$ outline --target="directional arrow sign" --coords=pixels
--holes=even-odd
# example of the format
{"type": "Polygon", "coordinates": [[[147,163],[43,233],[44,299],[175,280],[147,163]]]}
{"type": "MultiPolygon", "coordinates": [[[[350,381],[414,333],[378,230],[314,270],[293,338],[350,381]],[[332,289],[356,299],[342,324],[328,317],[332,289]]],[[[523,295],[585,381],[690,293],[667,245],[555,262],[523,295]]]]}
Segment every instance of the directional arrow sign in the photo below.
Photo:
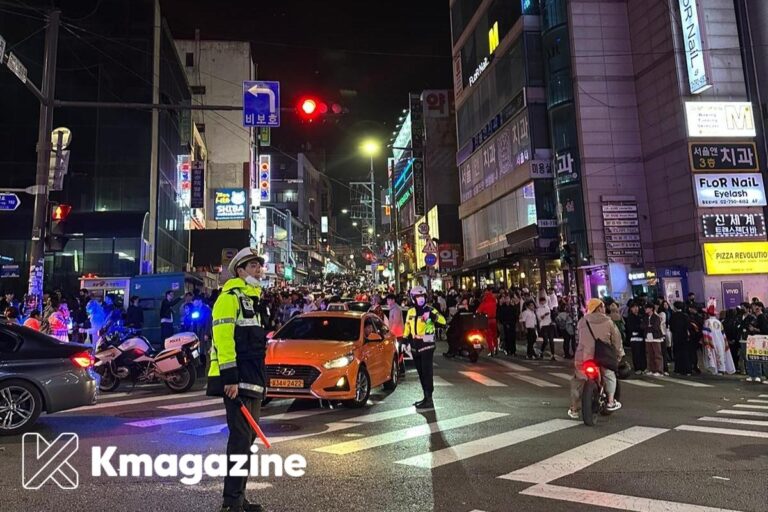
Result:
{"type": "Polygon", "coordinates": [[[280,127],[280,83],[276,81],[243,81],[243,125],[246,127],[280,127]]]}
{"type": "Polygon", "coordinates": [[[14,211],[20,206],[21,202],[19,198],[16,194],[12,193],[0,193],[0,211],[14,211]]]}

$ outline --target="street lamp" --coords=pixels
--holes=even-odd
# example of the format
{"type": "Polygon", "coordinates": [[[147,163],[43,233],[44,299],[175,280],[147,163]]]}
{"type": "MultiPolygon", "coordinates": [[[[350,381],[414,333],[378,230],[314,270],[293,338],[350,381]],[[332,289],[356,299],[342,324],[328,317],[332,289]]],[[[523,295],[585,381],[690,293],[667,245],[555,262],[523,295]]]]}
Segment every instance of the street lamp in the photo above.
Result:
{"type": "Polygon", "coordinates": [[[367,231],[369,234],[373,234],[374,233],[374,229],[371,227],[370,226],[367,230],[367,231]]]}
{"type": "Polygon", "coordinates": [[[353,227],[357,227],[358,223],[355,221],[353,221],[352,224],[353,227]]]}
{"type": "Polygon", "coordinates": [[[341,209],[341,213],[344,214],[348,214],[349,212],[349,210],[345,208],[343,209],[341,209]]]}

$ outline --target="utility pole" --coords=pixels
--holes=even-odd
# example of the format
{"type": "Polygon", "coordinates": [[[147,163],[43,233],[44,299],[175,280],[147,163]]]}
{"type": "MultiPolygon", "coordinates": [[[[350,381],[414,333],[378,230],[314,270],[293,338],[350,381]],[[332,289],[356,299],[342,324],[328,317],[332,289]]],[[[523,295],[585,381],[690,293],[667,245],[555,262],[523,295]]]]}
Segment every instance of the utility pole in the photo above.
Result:
{"type": "Polygon", "coordinates": [[[60,11],[54,10],[49,13],[45,39],[45,50],[41,94],[37,148],[36,185],[34,192],[35,199],[31,243],[30,249],[28,295],[35,300],[36,307],[40,309],[43,290],[44,246],[48,204],[48,189],[54,104],[57,53],[60,18],[60,11]]]}

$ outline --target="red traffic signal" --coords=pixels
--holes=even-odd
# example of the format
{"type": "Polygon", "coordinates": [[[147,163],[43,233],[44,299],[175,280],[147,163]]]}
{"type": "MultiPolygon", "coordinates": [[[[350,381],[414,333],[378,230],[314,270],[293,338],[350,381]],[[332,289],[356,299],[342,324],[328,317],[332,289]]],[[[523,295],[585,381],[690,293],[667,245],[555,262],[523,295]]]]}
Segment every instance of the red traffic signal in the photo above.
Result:
{"type": "Polygon", "coordinates": [[[318,98],[313,96],[305,96],[300,99],[296,106],[296,110],[299,116],[302,120],[310,123],[322,116],[338,116],[349,111],[337,103],[329,104],[318,98]]]}
{"type": "Polygon", "coordinates": [[[301,107],[301,111],[306,115],[313,115],[317,109],[317,105],[316,101],[310,98],[302,100],[301,107]]]}
{"type": "Polygon", "coordinates": [[[52,208],[51,215],[51,220],[59,222],[67,220],[66,219],[72,210],[72,206],[67,204],[57,204],[52,208]]]}

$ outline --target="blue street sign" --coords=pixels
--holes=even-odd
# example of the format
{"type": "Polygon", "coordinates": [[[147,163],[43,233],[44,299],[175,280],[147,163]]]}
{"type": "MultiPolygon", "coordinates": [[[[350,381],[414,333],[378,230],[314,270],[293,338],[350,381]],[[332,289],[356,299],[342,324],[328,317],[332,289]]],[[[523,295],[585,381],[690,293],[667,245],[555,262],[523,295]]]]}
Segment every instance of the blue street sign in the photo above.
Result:
{"type": "Polygon", "coordinates": [[[436,254],[432,253],[429,253],[425,255],[425,264],[430,267],[434,266],[437,262],[437,258],[436,254]]]}
{"type": "Polygon", "coordinates": [[[280,127],[280,84],[276,81],[243,81],[243,125],[246,127],[280,127]]]}
{"type": "Polygon", "coordinates": [[[14,211],[20,206],[21,202],[19,198],[16,194],[12,193],[0,193],[0,211],[14,211]]]}

